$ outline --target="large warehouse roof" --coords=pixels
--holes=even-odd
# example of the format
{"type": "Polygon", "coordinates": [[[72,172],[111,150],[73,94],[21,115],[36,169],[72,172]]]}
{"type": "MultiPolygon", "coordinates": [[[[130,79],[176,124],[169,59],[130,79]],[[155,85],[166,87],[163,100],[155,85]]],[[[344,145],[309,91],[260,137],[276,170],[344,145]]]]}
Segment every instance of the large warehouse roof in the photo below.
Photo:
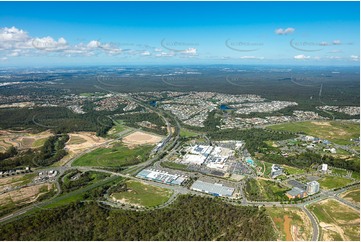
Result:
{"type": "Polygon", "coordinates": [[[203,182],[203,181],[198,180],[192,184],[191,189],[198,191],[201,191],[206,193],[213,194],[221,196],[232,196],[233,193],[235,189],[230,187],[223,186],[222,184],[203,182]]]}

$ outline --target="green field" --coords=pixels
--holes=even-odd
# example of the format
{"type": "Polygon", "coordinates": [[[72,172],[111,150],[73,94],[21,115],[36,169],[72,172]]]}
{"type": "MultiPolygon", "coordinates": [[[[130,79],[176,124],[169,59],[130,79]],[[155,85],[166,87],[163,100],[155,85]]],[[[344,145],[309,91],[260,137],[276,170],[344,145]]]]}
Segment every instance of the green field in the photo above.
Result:
{"type": "Polygon", "coordinates": [[[246,196],[248,200],[253,201],[277,201],[286,200],[285,192],[289,189],[280,185],[273,181],[266,180],[260,179],[249,179],[246,181],[245,190],[246,196]]]}
{"type": "Polygon", "coordinates": [[[34,147],[38,147],[43,146],[46,141],[48,138],[41,138],[36,140],[35,140],[33,144],[31,145],[34,147]]]}
{"type": "Polygon", "coordinates": [[[164,167],[172,169],[185,170],[187,169],[187,165],[182,164],[173,162],[163,162],[162,161],[161,166],[164,167]]]}
{"type": "Polygon", "coordinates": [[[280,131],[301,132],[313,136],[320,138],[329,140],[334,143],[342,145],[347,144],[353,144],[350,140],[351,138],[355,138],[360,136],[360,128],[358,123],[345,122],[339,121],[330,121],[314,122],[309,121],[305,122],[296,122],[274,125],[268,127],[272,129],[280,131]]]}
{"type": "Polygon", "coordinates": [[[321,228],[321,240],[329,240],[330,236],[334,240],[346,240],[359,241],[360,231],[359,218],[360,220],[360,213],[341,203],[333,199],[329,199],[324,201],[313,204],[309,206],[310,211],[313,212],[320,222],[328,224],[328,226],[332,226],[340,228],[342,232],[335,232],[334,229],[329,229],[325,230],[321,228]]]}
{"type": "Polygon", "coordinates": [[[96,183],[89,185],[68,193],[66,193],[48,201],[41,206],[41,207],[46,209],[53,208],[65,205],[74,202],[80,201],[85,199],[84,196],[86,193],[94,189],[110,183],[118,182],[122,180],[123,179],[122,177],[112,176],[96,183]]]}
{"type": "Polygon", "coordinates": [[[351,191],[344,192],[346,193],[343,194],[348,194],[344,196],[344,198],[352,200],[352,202],[357,203],[361,202],[360,201],[360,190],[359,188],[351,191]]]}
{"type": "Polygon", "coordinates": [[[117,134],[127,129],[128,128],[124,123],[122,120],[116,120],[115,122],[114,120],[114,125],[108,132],[108,136],[113,137],[111,138],[116,138],[116,134],[117,134]]]}
{"type": "Polygon", "coordinates": [[[153,147],[154,146],[143,145],[145,146],[139,146],[133,149],[130,149],[121,143],[120,142],[115,144],[110,148],[99,148],[78,158],[71,166],[83,166],[106,167],[112,167],[127,166],[136,164],[145,161],[153,147]]]}
{"type": "Polygon", "coordinates": [[[284,168],[285,172],[286,172],[290,175],[296,175],[303,174],[306,172],[302,169],[298,168],[284,165],[281,166],[284,168]]]}
{"type": "Polygon", "coordinates": [[[117,199],[122,200],[127,203],[134,205],[138,205],[148,207],[152,207],[160,205],[168,201],[172,194],[172,191],[167,189],[153,186],[140,182],[132,180],[126,181],[126,191],[117,192],[110,195],[117,199]]]}
{"type": "Polygon", "coordinates": [[[193,131],[186,129],[182,128],[180,131],[180,136],[183,137],[187,138],[191,137],[195,137],[199,135],[200,134],[193,131]]]}
{"type": "Polygon", "coordinates": [[[320,185],[321,189],[333,189],[343,187],[347,185],[352,182],[352,180],[347,178],[334,176],[326,176],[317,181],[321,184],[320,185]]]}

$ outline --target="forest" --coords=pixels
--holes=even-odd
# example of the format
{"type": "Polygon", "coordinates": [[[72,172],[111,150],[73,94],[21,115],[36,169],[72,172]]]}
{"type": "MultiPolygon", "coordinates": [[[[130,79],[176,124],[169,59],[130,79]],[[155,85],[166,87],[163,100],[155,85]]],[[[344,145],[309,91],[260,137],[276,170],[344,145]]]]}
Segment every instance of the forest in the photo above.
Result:
{"type": "Polygon", "coordinates": [[[275,236],[271,221],[264,208],[235,206],[222,202],[215,198],[208,198],[196,196],[181,195],[175,203],[166,208],[140,212],[128,210],[116,210],[98,206],[95,202],[83,203],[75,203],[52,210],[44,210],[31,216],[2,225],[0,229],[0,240],[6,240],[130,240],[210,240],[244,240],[248,241],[261,240],[274,240],[275,236]]]}
{"type": "Polygon", "coordinates": [[[328,165],[353,171],[358,172],[360,171],[360,162],[357,158],[355,159],[344,159],[338,158],[328,155],[323,155],[309,151],[293,156],[285,157],[281,155],[275,154],[264,154],[263,157],[264,161],[271,162],[269,163],[284,164],[294,166],[300,168],[311,167],[312,164],[318,164],[327,163],[328,165]]]}
{"type": "Polygon", "coordinates": [[[228,129],[220,130],[215,132],[211,132],[207,135],[213,140],[241,140],[245,141],[245,147],[253,156],[255,152],[259,152],[268,147],[264,141],[271,140],[283,140],[293,138],[296,136],[292,134],[285,132],[270,131],[268,130],[256,128],[244,130],[234,129],[228,129]]]}

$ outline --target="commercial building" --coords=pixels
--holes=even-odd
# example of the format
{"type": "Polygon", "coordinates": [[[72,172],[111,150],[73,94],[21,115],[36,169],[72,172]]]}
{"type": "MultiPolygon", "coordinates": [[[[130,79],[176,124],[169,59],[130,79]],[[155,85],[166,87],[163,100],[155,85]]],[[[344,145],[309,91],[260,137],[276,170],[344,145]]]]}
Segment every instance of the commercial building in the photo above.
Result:
{"type": "Polygon", "coordinates": [[[319,183],[316,181],[312,181],[307,183],[307,188],[306,190],[308,195],[311,195],[317,193],[319,191],[320,187],[319,183]]]}
{"type": "Polygon", "coordinates": [[[273,164],[271,168],[271,176],[272,178],[276,178],[277,176],[282,175],[283,171],[283,170],[280,166],[273,164]]]}
{"type": "Polygon", "coordinates": [[[298,198],[302,198],[308,195],[307,194],[307,193],[303,190],[297,187],[293,187],[291,190],[286,193],[286,196],[290,199],[298,198]]]}
{"type": "Polygon", "coordinates": [[[144,169],[135,176],[142,179],[145,179],[157,182],[164,183],[172,185],[181,185],[187,178],[188,177],[178,175],[176,174],[170,174],[167,172],[157,170],[149,169],[144,169]]]}
{"type": "Polygon", "coordinates": [[[328,168],[328,165],[326,164],[322,164],[322,169],[321,167],[322,172],[327,172],[328,168]]]}
{"type": "Polygon", "coordinates": [[[210,183],[198,180],[192,184],[191,189],[197,191],[202,192],[216,196],[224,196],[231,197],[235,189],[230,187],[225,186],[221,184],[215,183],[210,183]]]}

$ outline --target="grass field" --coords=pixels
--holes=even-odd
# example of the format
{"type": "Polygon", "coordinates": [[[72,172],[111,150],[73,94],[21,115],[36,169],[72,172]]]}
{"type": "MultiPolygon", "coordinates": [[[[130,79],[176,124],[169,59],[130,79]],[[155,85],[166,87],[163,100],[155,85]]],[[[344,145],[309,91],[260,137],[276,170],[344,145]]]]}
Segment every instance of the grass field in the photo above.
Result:
{"type": "Polygon", "coordinates": [[[278,130],[294,132],[303,132],[309,135],[324,139],[330,140],[330,141],[340,145],[349,144],[353,144],[350,140],[351,138],[355,138],[360,136],[360,129],[359,124],[355,123],[338,121],[324,121],[320,122],[310,121],[305,122],[296,122],[274,125],[268,127],[274,130],[278,130]]]}
{"type": "Polygon", "coordinates": [[[114,125],[108,132],[108,136],[114,138],[117,136],[115,135],[127,129],[128,127],[123,124],[125,123],[121,120],[115,120],[114,125]]]}
{"type": "Polygon", "coordinates": [[[293,175],[304,174],[305,172],[305,170],[299,168],[283,165],[282,166],[289,175],[293,175]]]}
{"type": "Polygon", "coordinates": [[[187,138],[191,137],[195,137],[199,135],[200,134],[193,131],[186,129],[182,128],[180,131],[180,136],[183,137],[187,138]]]}
{"type": "Polygon", "coordinates": [[[283,187],[272,181],[260,179],[249,179],[246,183],[245,188],[245,192],[248,200],[255,201],[275,201],[286,200],[285,192],[290,189],[283,187]]]}
{"type": "Polygon", "coordinates": [[[87,141],[83,138],[78,136],[74,136],[74,134],[67,143],[67,145],[70,145],[81,144],[87,141]]]}
{"type": "Polygon", "coordinates": [[[133,165],[145,161],[153,147],[154,146],[139,146],[133,149],[130,149],[121,143],[116,143],[110,148],[99,148],[78,158],[71,166],[84,166],[107,167],[115,167],[133,165]]]}
{"type": "Polygon", "coordinates": [[[173,162],[162,162],[161,165],[163,167],[174,169],[182,170],[186,170],[187,169],[187,165],[182,164],[173,162]]]}
{"type": "Polygon", "coordinates": [[[45,142],[48,138],[41,138],[36,140],[35,140],[33,144],[31,145],[34,147],[38,147],[43,146],[45,142]]]}
{"type": "Polygon", "coordinates": [[[330,176],[326,176],[317,181],[320,183],[321,189],[333,189],[345,186],[350,183],[352,182],[352,180],[347,178],[342,177],[330,176]]]}
{"type": "Polygon", "coordinates": [[[267,213],[272,219],[275,225],[279,240],[288,241],[293,240],[294,237],[298,240],[306,241],[311,239],[311,226],[310,221],[307,216],[301,209],[297,208],[267,208],[267,213]]]}
{"type": "Polygon", "coordinates": [[[172,194],[172,191],[167,189],[162,188],[153,186],[140,182],[132,180],[126,181],[127,191],[113,193],[111,196],[120,201],[124,203],[128,203],[133,205],[149,207],[153,207],[164,203],[169,200],[172,194]]]}
{"type": "Polygon", "coordinates": [[[114,176],[102,180],[96,183],[89,185],[68,193],[66,193],[53,199],[49,201],[41,207],[47,209],[54,208],[65,205],[70,203],[79,201],[84,200],[84,194],[94,189],[102,186],[106,184],[118,182],[122,180],[124,178],[120,177],[114,176]]]}
{"type": "Polygon", "coordinates": [[[354,203],[358,203],[359,205],[360,201],[360,190],[359,188],[354,190],[344,192],[341,196],[342,197],[354,203]]]}
{"type": "Polygon", "coordinates": [[[357,211],[337,201],[332,199],[328,199],[311,205],[309,207],[311,211],[315,214],[320,223],[321,231],[321,239],[326,241],[331,240],[346,240],[359,241],[360,231],[360,213],[357,211]]]}

